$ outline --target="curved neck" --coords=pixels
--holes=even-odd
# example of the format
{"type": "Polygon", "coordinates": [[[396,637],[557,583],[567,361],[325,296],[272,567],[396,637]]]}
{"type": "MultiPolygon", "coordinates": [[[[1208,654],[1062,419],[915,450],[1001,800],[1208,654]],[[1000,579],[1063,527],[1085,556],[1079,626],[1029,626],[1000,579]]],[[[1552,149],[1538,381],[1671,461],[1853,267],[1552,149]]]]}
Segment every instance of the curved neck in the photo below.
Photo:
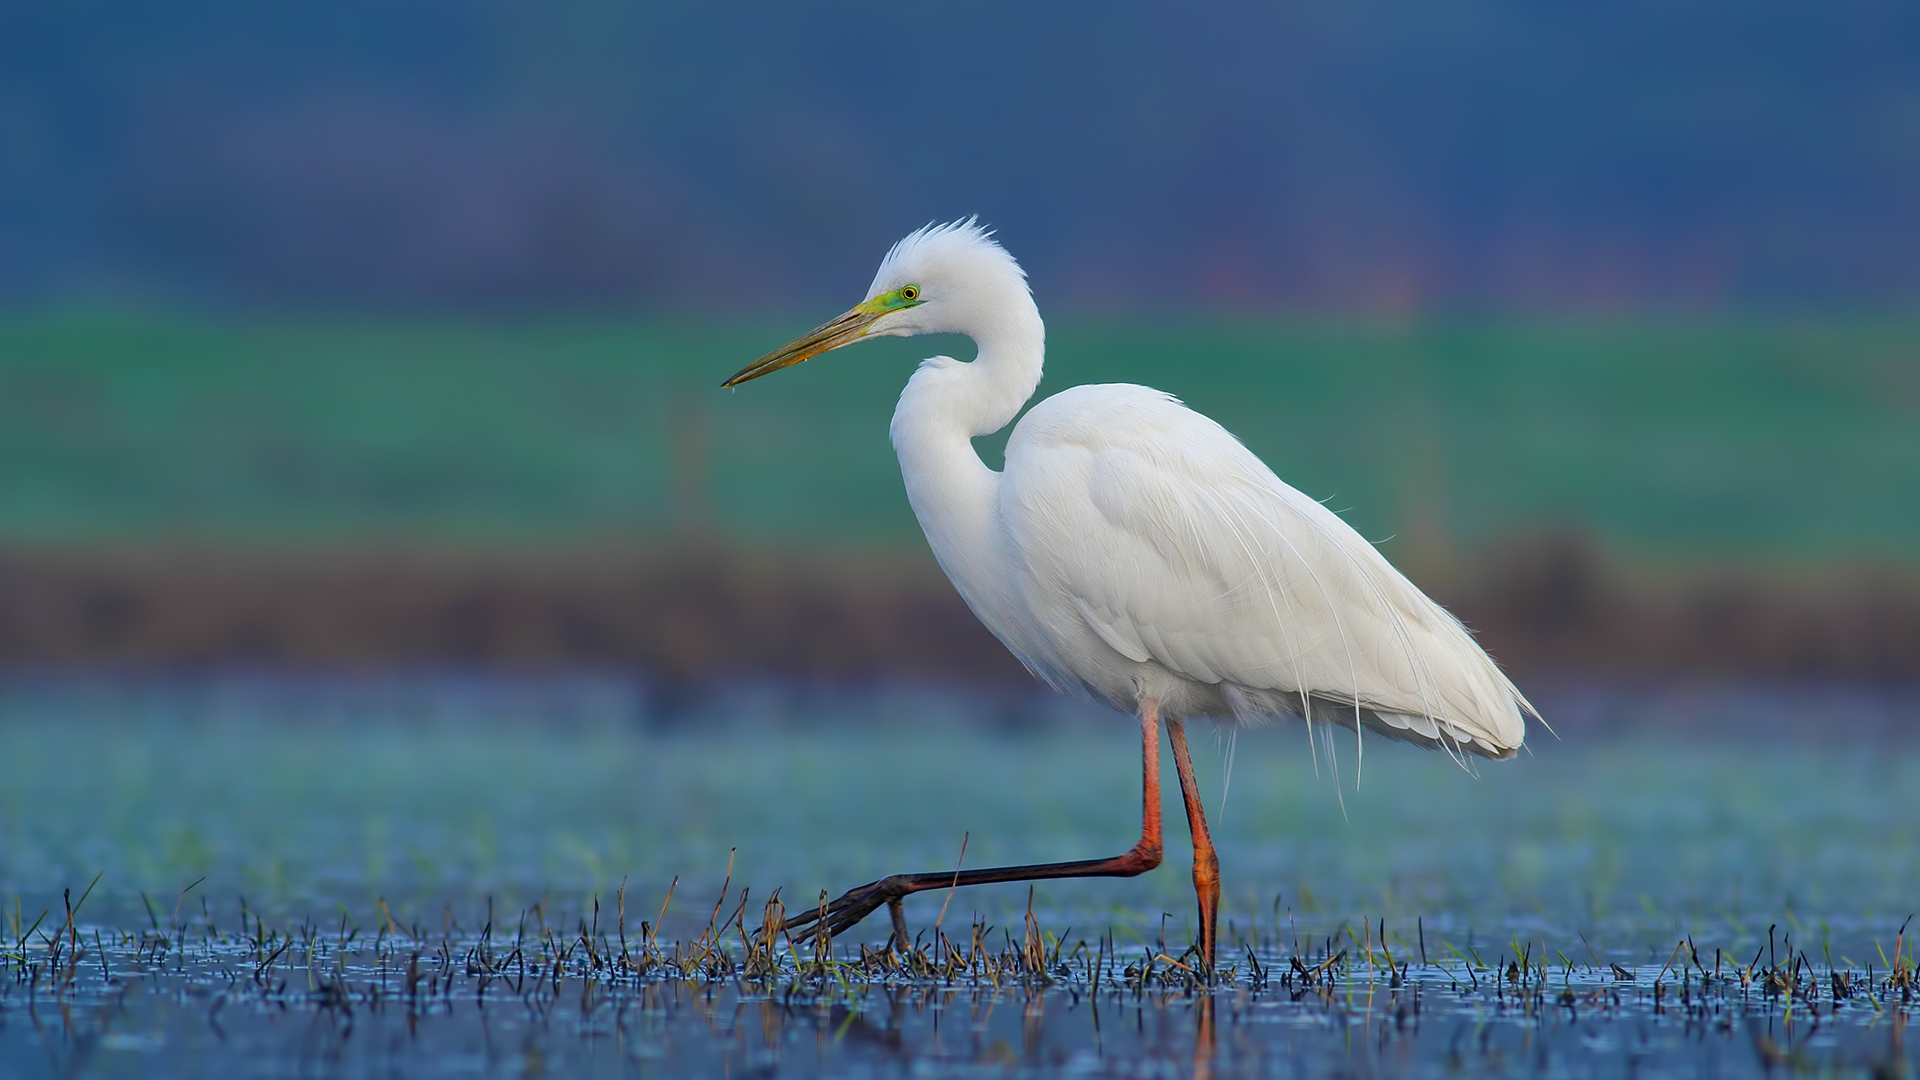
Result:
{"type": "MultiPolygon", "coordinates": [[[[891,427],[892,440],[905,468],[912,462],[932,466],[963,445],[966,457],[984,469],[970,445],[971,438],[996,432],[1011,421],[1037,388],[1044,368],[1045,327],[1030,297],[1021,289],[1014,298],[995,306],[995,315],[964,331],[976,344],[977,356],[970,364],[939,356],[924,361],[910,379],[899,400],[891,427]]],[[[915,477],[907,476],[910,488],[915,477]]]]}
{"type": "Polygon", "coordinates": [[[970,331],[979,352],[971,364],[940,356],[924,361],[906,384],[892,421],[891,435],[900,463],[908,498],[936,556],[965,599],[1004,642],[1005,634],[986,617],[989,610],[1006,608],[990,603],[990,595],[1015,587],[996,555],[1001,544],[997,501],[1000,474],[982,463],[970,440],[1001,429],[1013,419],[1040,383],[1044,358],[1044,325],[1022,289],[1021,304],[1006,304],[994,319],[970,331]]]}
{"type": "MultiPolygon", "coordinates": [[[[1000,305],[994,317],[964,331],[974,342],[978,355],[969,364],[938,356],[922,363],[901,395],[899,410],[911,410],[915,419],[912,432],[958,426],[969,438],[993,433],[1011,422],[1038,387],[1043,371],[1046,332],[1036,307],[1023,290],[1000,305]]],[[[898,448],[903,433],[897,409],[892,438],[898,448]]]]}

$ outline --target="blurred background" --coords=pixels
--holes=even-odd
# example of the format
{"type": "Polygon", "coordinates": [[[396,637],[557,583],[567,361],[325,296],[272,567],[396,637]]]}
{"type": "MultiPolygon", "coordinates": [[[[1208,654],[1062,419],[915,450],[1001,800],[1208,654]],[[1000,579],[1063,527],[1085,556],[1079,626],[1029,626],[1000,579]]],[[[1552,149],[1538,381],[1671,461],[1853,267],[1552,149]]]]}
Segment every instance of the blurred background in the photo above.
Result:
{"type": "Polygon", "coordinates": [[[1046,393],[1084,381],[1146,381],[1219,418],[1297,487],[1329,503],[1467,621],[1527,687],[1685,680],[1888,688],[1920,681],[1920,14],[1904,3],[1340,4],[979,3],[960,10],[881,4],[134,3],[14,0],[0,8],[0,657],[11,672],[468,669],[625,672],[667,703],[744,675],[840,684],[913,679],[1022,696],[1028,678],[972,620],[930,559],[901,492],[885,424],[913,360],[965,342],[879,342],[731,394],[714,387],[745,362],[857,300],[889,243],[921,223],[978,213],[1027,267],[1051,334],[1046,393]]]}
{"type": "MultiPolygon", "coordinates": [[[[1817,953],[1867,984],[1914,955],[1904,929],[1920,877],[1920,6],[1905,0],[1284,0],[1280,3],[351,0],[0,0],[0,968],[0,1076],[147,1073],[164,1047],[186,1076],[315,1070],[327,1058],[308,920],[372,941],[500,928],[666,920],[666,938],[693,941],[730,888],[799,902],[898,871],[1085,858],[1126,842],[1140,799],[1130,722],[1044,691],[972,618],[926,551],[886,436],[894,400],[919,358],[972,355],[964,339],[875,341],[727,393],[722,378],[860,300],[887,246],[919,225],[978,213],[1026,268],[1049,331],[1045,394],[1088,381],[1147,382],[1223,422],[1291,484],[1332,507],[1470,625],[1554,726],[1476,779],[1407,747],[1339,740],[1260,730],[1195,755],[1223,858],[1227,924],[1277,950],[1346,936],[1417,955],[1573,957],[1598,981],[1633,966],[1641,989],[1571,1018],[1427,993],[1428,1041],[1406,1058],[1399,994],[1259,1025],[1297,1072],[1306,1038],[1359,1074],[1510,1072],[1523,1059],[1738,1077],[1764,1070],[1905,1075],[1898,1011],[1826,1009],[1794,1043],[1796,996],[1751,998],[1790,1055],[1748,1045],[1754,1021],[1659,1005],[1678,936],[1729,962],[1817,953]],[[300,938],[293,998],[227,1005],[264,949],[221,934],[300,938]],[[42,977],[74,903],[110,943],[42,977]],[[149,936],[201,949],[173,983],[144,974],[149,936]],[[1832,1057],[1833,1032],[1893,1049],[1832,1057]]],[[[1136,879],[986,888],[908,901],[912,927],[1026,924],[1175,951],[1195,932],[1172,784],[1166,868],[1136,879]]],[[[466,1075],[535,1028],[520,1076],[629,1043],[548,1006],[434,1013],[407,1037],[430,1058],[361,1071],[466,1075]]],[[[850,1030],[836,1010],[832,1039],[794,1027],[796,1076],[850,1030]]],[[[1139,1030],[1189,1040],[1185,992],[1139,1030]]],[[[735,1037],[684,1008],[684,1046],[735,1037]]],[[[1032,1047],[1038,997],[998,1010],[1032,1047]]],[[[401,1045],[369,1026],[356,1053],[401,1045]]]]}

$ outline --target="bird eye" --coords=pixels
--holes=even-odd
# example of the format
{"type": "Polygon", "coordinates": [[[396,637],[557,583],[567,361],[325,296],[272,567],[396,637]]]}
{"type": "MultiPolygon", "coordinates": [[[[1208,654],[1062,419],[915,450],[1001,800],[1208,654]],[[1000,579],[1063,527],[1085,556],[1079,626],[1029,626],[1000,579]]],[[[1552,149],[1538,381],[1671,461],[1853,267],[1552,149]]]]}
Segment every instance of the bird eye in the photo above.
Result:
{"type": "Polygon", "coordinates": [[[918,299],[919,293],[919,289],[915,286],[907,286],[901,289],[900,294],[903,299],[909,301],[914,301],[918,299]]]}

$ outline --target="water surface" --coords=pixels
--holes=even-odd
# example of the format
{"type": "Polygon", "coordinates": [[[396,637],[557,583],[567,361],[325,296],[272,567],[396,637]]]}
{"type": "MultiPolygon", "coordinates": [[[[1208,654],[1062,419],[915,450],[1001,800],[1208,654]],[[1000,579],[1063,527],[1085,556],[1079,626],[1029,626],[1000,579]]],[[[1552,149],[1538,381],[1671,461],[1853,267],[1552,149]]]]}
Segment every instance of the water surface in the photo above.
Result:
{"type": "Polygon", "coordinates": [[[825,951],[803,937],[756,957],[747,943],[773,893],[795,906],[894,871],[970,866],[1115,854],[1138,825],[1137,741],[1129,719],[1062,708],[978,723],[981,702],[925,688],[846,694],[746,687],[663,721],[621,680],[522,681],[449,676],[388,681],[272,678],[104,683],[13,680],[0,695],[0,898],[7,900],[5,978],[0,980],[0,1074],[948,1075],[991,1069],[1099,1075],[1613,1075],[1912,1074],[1909,913],[1920,906],[1920,752],[1898,740],[1668,738],[1640,723],[1608,738],[1534,739],[1532,755],[1466,772],[1444,757],[1341,734],[1315,758],[1297,725],[1196,745],[1225,875],[1224,978],[1210,990],[1194,980],[1184,820],[1168,779],[1168,865],[1138,879],[996,886],[912,897],[906,909],[920,952],[884,959],[885,921],[875,918],[825,951]]]}

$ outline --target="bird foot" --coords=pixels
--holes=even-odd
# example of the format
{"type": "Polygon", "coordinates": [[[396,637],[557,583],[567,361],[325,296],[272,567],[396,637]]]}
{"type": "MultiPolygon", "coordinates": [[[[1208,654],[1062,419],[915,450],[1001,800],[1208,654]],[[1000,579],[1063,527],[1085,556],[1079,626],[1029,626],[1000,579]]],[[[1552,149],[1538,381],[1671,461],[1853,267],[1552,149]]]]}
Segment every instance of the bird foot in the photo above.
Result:
{"type": "Polygon", "coordinates": [[[763,946],[769,944],[772,936],[783,931],[791,934],[806,927],[814,927],[813,932],[830,940],[853,927],[884,905],[889,906],[893,920],[893,934],[889,942],[890,947],[906,948],[909,942],[901,899],[913,890],[907,875],[896,875],[848,891],[835,900],[783,920],[762,933],[756,943],[763,946]]]}

